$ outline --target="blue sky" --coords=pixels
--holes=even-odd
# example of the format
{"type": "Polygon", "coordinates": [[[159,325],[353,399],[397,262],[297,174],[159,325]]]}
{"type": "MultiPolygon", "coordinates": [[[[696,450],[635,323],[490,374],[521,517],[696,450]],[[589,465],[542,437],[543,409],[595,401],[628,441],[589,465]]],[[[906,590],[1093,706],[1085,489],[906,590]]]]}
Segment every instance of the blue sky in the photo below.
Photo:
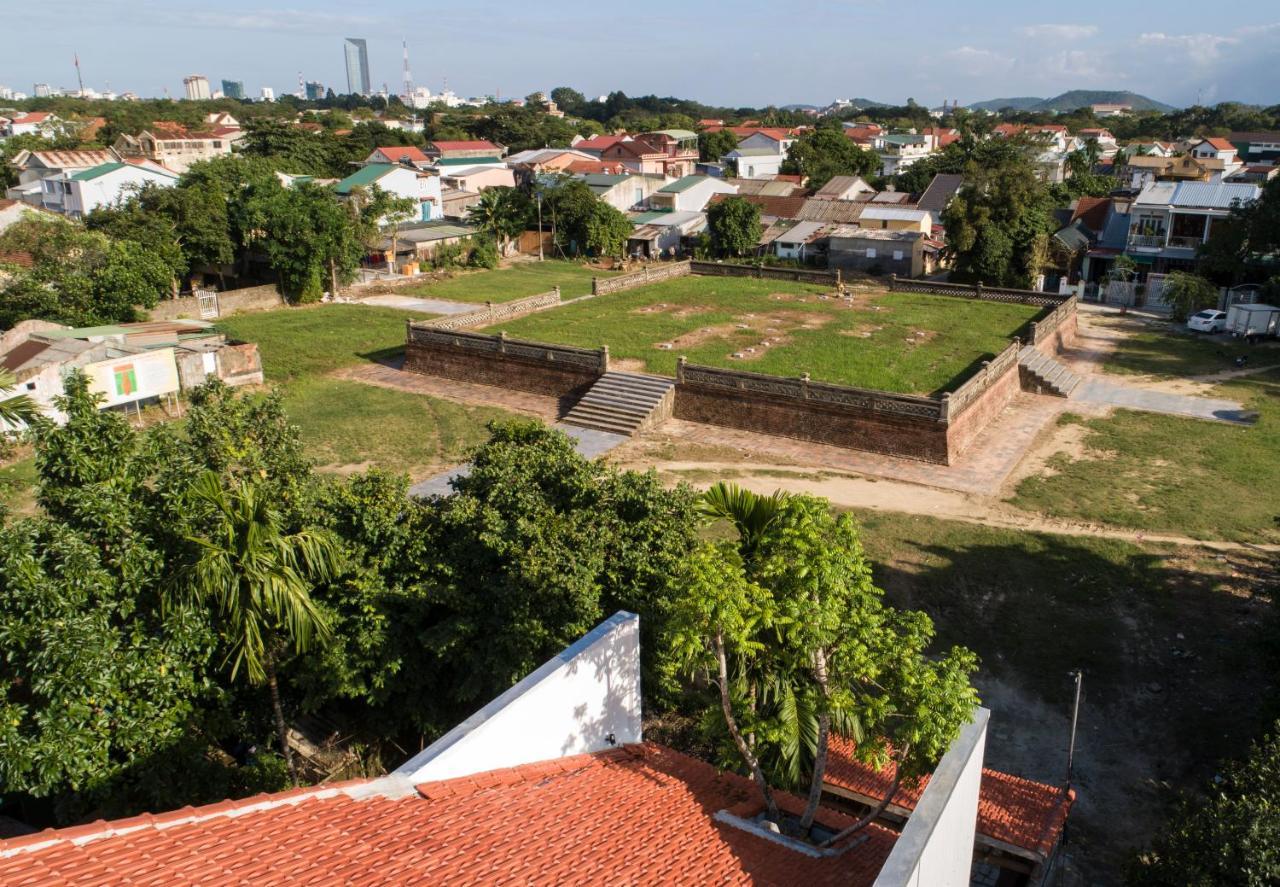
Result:
{"type": "Polygon", "coordinates": [[[1268,104],[1280,102],[1280,7],[1272,0],[1241,0],[1217,7],[1200,2],[1115,0],[1098,4],[876,0],[819,0],[797,5],[759,0],[654,0],[633,5],[569,0],[521,4],[476,0],[430,7],[382,1],[293,0],[289,5],[169,0],[165,4],[118,0],[44,0],[38,3],[0,0],[0,21],[11,38],[0,55],[0,83],[29,93],[35,81],[74,87],[73,53],[79,53],[87,85],[149,95],[182,94],[182,77],[192,73],[244,81],[252,96],[265,85],[279,92],[296,89],[298,72],[344,91],[343,36],[367,38],[374,82],[399,90],[402,39],[408,41],[415,82],[438,92],[445,78],[457,93],[514,96],[567,84],[591,96],[617,88],[629,94],[676,95],[729,106],[807,103],[857,96],[892,102],[914,99],[932,105],[1018,95],[1050,96],[1071,88],[1127,88],[1174,104],[1231,99],[1268,104]]]}

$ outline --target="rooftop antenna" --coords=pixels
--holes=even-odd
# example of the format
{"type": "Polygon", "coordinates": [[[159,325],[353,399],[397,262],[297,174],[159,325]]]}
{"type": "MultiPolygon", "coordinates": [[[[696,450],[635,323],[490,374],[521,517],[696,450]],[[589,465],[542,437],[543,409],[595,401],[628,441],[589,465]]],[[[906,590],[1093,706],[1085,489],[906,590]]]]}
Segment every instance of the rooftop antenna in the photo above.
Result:
{"type": "Polygon", "coordinates": [[[83,97],[84,93],[83,78],[82,80],[81,69],[78,57],[78,53],[74,53],[74,63],[76,71],[80,95],[83,97]]]}
{"type": "Polygon", "coordinates": [[[403,58],[403,76],[404,96],[411,97],[413,93],[412,77],[410,71],[409,57],[407,47],[407,41],[402,40],[403,58]]]}

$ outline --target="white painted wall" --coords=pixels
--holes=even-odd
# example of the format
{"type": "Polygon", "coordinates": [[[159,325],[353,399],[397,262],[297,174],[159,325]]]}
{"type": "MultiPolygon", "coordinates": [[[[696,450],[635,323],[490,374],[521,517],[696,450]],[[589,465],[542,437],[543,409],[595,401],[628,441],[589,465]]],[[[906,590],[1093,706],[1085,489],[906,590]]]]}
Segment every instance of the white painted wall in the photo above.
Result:
{"type": "Polygon", "coordinates": [[[418,784],[605,749],[642,740],[638,615],[619,611],[396,770],[393,776],[418,784]]]}
{"type": "Polygon", "coordinates": [[[935,770],[915,809],[910,816],[875,882],[873,887],[967,887],[970,879],[985,742],[990,711],[977,707],[972,721],[962,731],[935,770]]]}
{"type": "Polygon", "coordinates": [[[75,218],[80,218],[88,214],[98,207],[114,204],[125,194],[126,190],[148,184],[163,188],[175,186],[178,180],[175,176],[165,175],[139,166],[127,165],[121,168],[93,179],[80,181],[68,176],[70,191],[65,202],[64,212],[75,218]]]}

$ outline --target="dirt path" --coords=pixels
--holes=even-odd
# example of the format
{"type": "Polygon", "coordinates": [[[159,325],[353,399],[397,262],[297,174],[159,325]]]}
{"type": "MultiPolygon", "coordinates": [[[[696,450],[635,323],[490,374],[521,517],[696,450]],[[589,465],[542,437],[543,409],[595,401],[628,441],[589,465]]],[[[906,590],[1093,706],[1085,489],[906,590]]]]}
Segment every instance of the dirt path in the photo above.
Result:
{"type": "Polygon", "coordinates": [[[1050,518],[1016,508],[994,498],[896,481],[833,473],[808,471],[794,466],[753,464],[749,467],[734,463],[673,461],[623,467],[652,468],[674,478],[686,480],[696,487],[707,487],[719,479],[729,480],[755,492],[768,494],[778,489],[824,497],[839,506],[905,513],[969,522],[997,528],[1075,536],[1111,538],[1134,542],[1152,542],[1201,547],[1216,551],[1253,551],[1280,552],[1280,544],[1255,544],[1199,539],[1171,534],[1155,533],[1050,518]]]}

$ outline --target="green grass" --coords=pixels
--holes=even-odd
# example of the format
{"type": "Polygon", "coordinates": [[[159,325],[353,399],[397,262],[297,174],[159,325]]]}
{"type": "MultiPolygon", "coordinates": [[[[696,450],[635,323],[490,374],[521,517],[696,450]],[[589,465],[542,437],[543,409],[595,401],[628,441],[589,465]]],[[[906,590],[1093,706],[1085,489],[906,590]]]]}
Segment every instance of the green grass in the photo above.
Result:
{"type": "Polygon", "coordinates": [[[231,337],[259,344],[266,380],[274,382],[285,382],[298,377],[323,374],[342,367],[392,356],[403,350],[406,336],[405,320],[422,320],[430,315],[371,306],[339,304],[287,309],[241,315],[219,321],[217,326],[231,337]]]}
{"type": "Polygon", "coordinates": [[[610,277],[612,273],[592,269],[575,262],[554,260],[542,262],[522,262],[499,270],[464,272],[445,281],[427,283],[397,290],[399,294],[464,302],[481,303],[488,301],[501,303],[550,291],[554,286],[560,286],[563,298],[567,299],[591,293],[591,277],[610,277]]]}
{"type": "Polygon", "coordinates": [[[1247,356],[1252,365],[1280,364],[1280,347],[1274,343],[1250,345],[1234,339],[1208,336],[1187,331],[1182,325],[1161,324],[1153,328],[1149,326],[1122,340],[1105,365],[1105,371],[1118,374],[1141,374],[1164,378],[1184,378],[1188,376],[1208,375],[1235,369],[1234,360],[1240,356],[1247,356]]]}
{"type": "Polygon", "coordinates": [[[1056,516],[1201,538],[1243,541],[1280,541],[1280,370],[1234,380],[1217,388],[1214,395],[1238,400],[1260,413],[1256,426],[1247,427],[1119,409],[1110,417],[1086,420],[1068,413],[1059,421],[1082,424],[1086,429],[1084,457],[1074,459],[1064,454],[1051,458],[1046,475],[1030,477],[1021,482],[1012,501],[1018,506],[1056,516]]]}
{"type": "Polygon", "coordinates": [[[836,298],[819,299],[827,288],[788,282],[694,276],[593,299],[495,325],[489,332],[504,329],[513,337],[587,347],[609,346],[612,357],[642,361],[647,371],[673,375],[678,356],[685,355],[693,363],[787,376],[809,373],[814,380],[906,393],[928,394],[953,389],[976,368],[979,360],[1003,350],[1010,336],[1041,310],[1036,307],[907,293],[884,293],[856,301],[852,309],[836,298]],[[744,360],[731,357],[749,348],[757,349],[744,360]],[[671,350],[658,349],[659,343],[673,343],[671,350]],[[760,343],[767,338],[776,343],[765,348],[760,343]]]}
{"type": "Polygon", "coordinates": [[[218,323],[231,336],[259,344],[265,377],[281,389],[287,414],[299,427],[308,455],[321,467],[337,471],[375,466],[417,477],[463,460],[468,450],[486,439],[485,423],[510,415],[499,409],[469,407],[430,397],[331,377],[332,371],[394,356],[404,350],[405,319],[422,319],[422,314],[358,305],[322,305],[237,316],[218,323]]]}
{"type": "Polygon", "coordinates": [[[35,463],[34,457],[28,456],[0,468],[0,504],[14,513],[29,513],[35,509],[34,493],[36,480],[35,463]]]}

